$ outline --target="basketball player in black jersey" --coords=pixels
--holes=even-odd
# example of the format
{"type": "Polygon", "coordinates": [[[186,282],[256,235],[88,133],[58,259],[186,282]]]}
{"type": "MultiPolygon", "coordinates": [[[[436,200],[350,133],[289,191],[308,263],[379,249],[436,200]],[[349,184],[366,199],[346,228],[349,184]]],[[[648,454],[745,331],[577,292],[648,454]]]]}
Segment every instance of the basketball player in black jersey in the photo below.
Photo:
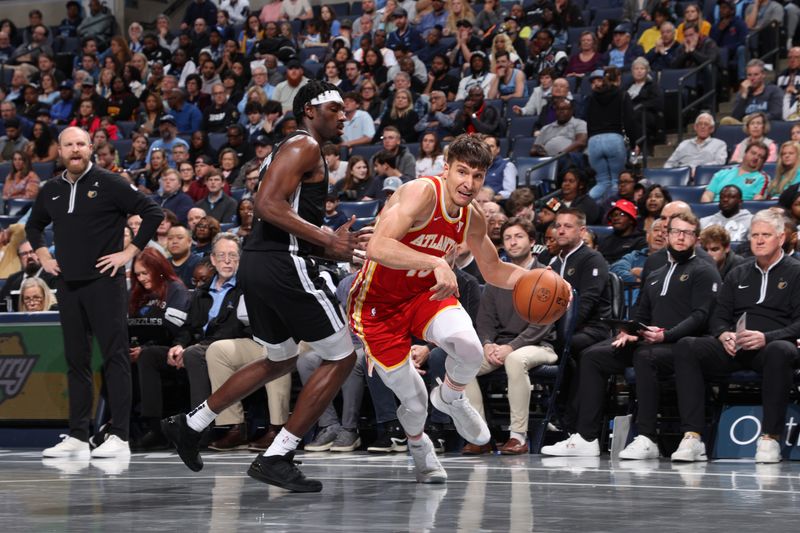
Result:
{"type": "Polygon", "coordinates": [[[194,472],[204,467],[198,448],[202,434],[220,412],[270,381],[294,370],[297,353],[297,342],[304,340],[325,360],[304,386],[292,415],[267,451],[259,455],[247,472],[255,479],[296,492],[318,492],[323,488],[320,481],[306,478],[293,461],[294,452],[301,438],[318,419],[350,373],[356,359],[346,321],[342,317],[338,303],[319,273],[313,257],[319,256],[342,261],[350,261],[355,250],[365,244],[368,235],[349,231],[353,218],[333,233],[321,229],[328,186],[328,169],[321,152],[322,143],[341,137],[344,118],[342,95],[336,86],[323,81],[311,81],[300,89],[292,105],[301,127],[297,132],[277,145],[262,165],[260,185],[255,197],[256,222],[243,252],[238,278],[243,290],[249,319],[255,340],[264,345],[266,357],[242,368],[204,402],[187,415],[180,414],[161,421],[164,434],[174,443],[182,460],[194,472]]]}

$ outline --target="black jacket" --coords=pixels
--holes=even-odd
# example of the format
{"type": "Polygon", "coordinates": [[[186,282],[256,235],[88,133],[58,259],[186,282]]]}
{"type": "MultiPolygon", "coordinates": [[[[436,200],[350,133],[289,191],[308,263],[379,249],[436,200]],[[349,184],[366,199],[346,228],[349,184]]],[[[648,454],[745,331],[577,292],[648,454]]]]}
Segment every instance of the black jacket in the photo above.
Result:
{"type": "Polygon", "coordinates": [[[187,319],[174,338],[174,345],[180,345],[184,348],[195,344],[208,345],[217,340],[239,338],[250,337],[250,329],[238,319],[237,311],[242,295],[242,290],[238,284],[229,290],[225,295],[217,315],[209,321],[207,316],[214,302],[209,292],[214,277],[211,282],[196,290],[194,292],[187,319]],[[209,326],[203,331],[207,322],[209,326]]]}
{"type": "MultiPolygon", "coordinates": [[[[123,247],[124,228],[129,214],[139,214],[143,220],[140,229],[132,243],[142,250],[153,237],[164,216],[160,207],[118,175],[94,165],[72,185],[64,175],[53,178],[44,183],[33,206],[26,227],[27,238],[35,250],[45,246],[43,231],[52,221],[57,259],[63,279],[68,282],[93,280],[108,274],[101,274],[95,265],[100,257],[121,251],[123,247]]],[[[124,275],[124,269],[120,269],[117,275],[124,275]]]]}
{"type": "Polygon", "coordinates": [[[610,133],[626,134],[632,144],[639,137],[638,126],[634,119],[633,106],[630,98],[626,92],[616,87],[609,87],[608,89],[599,91],[592,91],[588,98],[588,102],[586,116],[588,136],[590,138],[597,134],[610,133]]]}
{"type": "Polygon", "coordinates": [[[722,282],[717,269],[695,256],[682,263],[670,262],[653,272],[641,287],[639,304],[633,317],[642,323],[664,328],[664,342],[673,343],[686,336],[697,336],[705,332],[714,299],[720,288],[722,282]]]}
{"type": "Polygon", "coordinates": [[[646,235],[638,229],[629,235],[623,236],[613,233],[600,240],[598,246],[598,250],[608,262],[610,264],[614,263],[628,253],[634,250],[639,250],[647,247],[646,235]]]}
{"type": "Polygon", "coordinates": [[[576,331],[588,326],[597,326],[607,330],[606,326],[599,318],[610,318],[611,313],[608,265],[600,253],[581,243],[578,248],[564,257],[558,256],[550,265],[554,271],[558,273],[576,289],[580,298],[576,331]]]}
{"type": "Polygon", "coordinates": [[[718,295],[715,308],[711,316],[709,327],[710,333],[716,337],[726,331],[736,331],[736,321],[746,312],[746,329],[763,332],[767,343],[776,340],[787,340],[793,344],[800,336],[800,263],[784,255],[767,273],[762,273],[755,262],[750,262],[740,265],[729,272],[718,295]]]}
{"type": "Polygon", "coordinates": [[[458,111],[455,117],[453,125],[451,129],[455,135],[464,133],[471,124],[477,132],[493,136],[499,138],[503,136],[504,128],[504,123],[498,110],[492,106],[484,104],[484,110],[479,118],[472,118],[471,115],[465,115],[463,110],[458,111]]]}
{"type": "MultiPolygon", "coordinates": [[[[667,255],[667,248],[662,249],[649,255],[645,261],[642,272],[641,279],[646,280],[649,275],[656,270],[667,264],[668,260],[667,255]]],[[[709,254],[698,245],[695,250],[696,257],[705,261],[712,266],[716,267],[716,264],[709,254]]]]}
{"type": "Polygon", "coordinates": [[[165,298],[162,302],[155,294],[149,295],[133,314],[128,316],[128,330],[130,339],[135,340],[141,345],[162,345],[169,346],[181,327],[185,324],[190,306],[191,296],[181,281],[173,281],[168,284],[165,298]]]}

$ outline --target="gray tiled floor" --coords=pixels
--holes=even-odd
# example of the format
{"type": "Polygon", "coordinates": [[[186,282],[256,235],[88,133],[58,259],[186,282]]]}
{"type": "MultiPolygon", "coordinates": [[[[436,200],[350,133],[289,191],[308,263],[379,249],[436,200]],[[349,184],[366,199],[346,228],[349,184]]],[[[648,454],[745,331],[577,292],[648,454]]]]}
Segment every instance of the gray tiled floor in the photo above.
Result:
{"type": "Polygon", "coordinates": [[[190,532],[279,531],[344,531],[353,532],[414,531],[598,531],[743,531],[768,529],[769,533],[798,530],[797,511],[800,507],[800,462],[758,466],[750,462],[716,462],[675,467],[666,461],[613,464],[606,459],[576,459],[488,456],[475,458],[447,455],[442,459],[450,479],[445,487],[415,485],[407,456],[374,456],[359,454],[298,454],[306,473],[323,481],[323,493],[311,495],[292,494],[251,480],[244,473],[253,456],[247,453],[207,454],[205,470],[194,475],[173,454],[135,454],[128,465],[62,461],[44,464],[36,451],[0,450],[0,523],[4,532],[85,531],[173,531],[190,532]]]}

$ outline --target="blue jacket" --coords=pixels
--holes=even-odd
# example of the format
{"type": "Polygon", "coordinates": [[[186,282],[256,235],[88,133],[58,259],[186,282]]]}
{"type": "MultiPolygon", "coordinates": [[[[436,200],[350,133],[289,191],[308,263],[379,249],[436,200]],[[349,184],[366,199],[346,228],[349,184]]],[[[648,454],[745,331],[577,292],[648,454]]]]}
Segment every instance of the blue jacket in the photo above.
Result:
{"type": "Polygon", "coordinates": [[[193,104],[184,101],[183,108],[179,111],[175,109],[171,109],[171,113],[175,119],[177,128],[179,133],[189,134],[201,129],[202,125],[202,114],[198,108],[193,104]]]}
{"type": "Polygon", "coordinates": [[[411,51],[415,53],[426,45],[420,33],[413,28],[407,27],[406,32],[401,35],[398,30],[391,32],[387,37],[387,47],[393,50],[401,43],[405,44],[411,51]]]}
{"type": "Polygon", "coordinates": [[[163,208],[168,209],[175,213],[178,219],[182,224],[186,224],[188,211],[194,206],[194,202],[191,197],[179,190],[178,192],[170,196],[157,196],[153,199],[163,208]]]}

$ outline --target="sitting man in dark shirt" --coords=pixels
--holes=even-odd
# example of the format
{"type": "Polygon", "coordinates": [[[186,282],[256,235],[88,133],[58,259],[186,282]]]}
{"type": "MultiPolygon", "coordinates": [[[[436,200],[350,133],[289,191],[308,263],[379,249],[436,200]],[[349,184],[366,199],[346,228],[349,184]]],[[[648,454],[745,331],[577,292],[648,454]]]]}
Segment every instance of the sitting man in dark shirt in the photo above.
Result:
{"type": "Polygon", "coordinates": [[[202,259],[202,255],[191,253],[192,241],[192,235],[190,230],[186,227],[179,224],[171,226],[167,233],[167,250],[171,256],[169,261],[175,272],[187,288],[193,288],[192,276],[195,268],[202,259]]]}
{"type": "MultiPolygon", "coordinates": [[[[7,304],[4,308],[8,311],[18,311],[19,298],[16,297],[23,281],[29,278],[39,277],[51,288],[55,288],[55,276],[43,270],[39,259],[29,242],[26,240],[21,243],[17,249],[17,253],[21,266],[21,270],[9,276],[0,291],[0,306],[7,304]]],[[[10,249],[5,251],[10,254],[10,249]]]]}
{"type": "Polygon", "coordinates": [[[638,211],[636,205],[629,200],[621,199],[615,202],[608,215],[608,219],[613,229],[612,234],[600,240],[598,250],[610,264],[615,262],[629,252],[645,248],[647,244],[645,234],[637,228],[637,221],[638,211]]]}

